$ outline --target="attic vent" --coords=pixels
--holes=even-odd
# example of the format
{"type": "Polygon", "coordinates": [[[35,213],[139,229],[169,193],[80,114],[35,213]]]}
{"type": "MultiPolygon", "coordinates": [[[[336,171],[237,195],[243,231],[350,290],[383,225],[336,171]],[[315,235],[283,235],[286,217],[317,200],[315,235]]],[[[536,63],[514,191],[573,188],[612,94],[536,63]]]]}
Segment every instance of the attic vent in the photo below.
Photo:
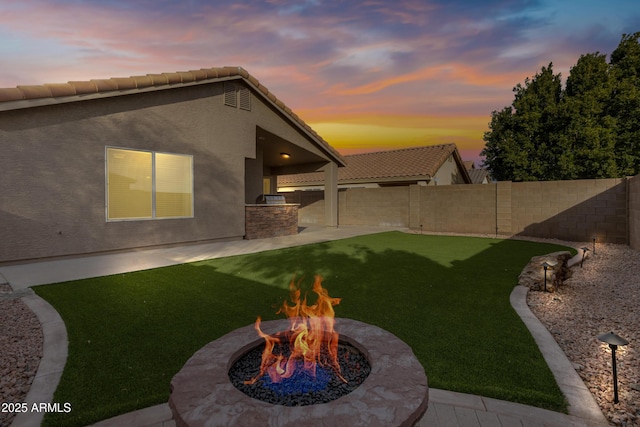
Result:
{"type": "Polygon", "coordinates": [[[224,83],[224,105],[232,107],[237,107],[236,86],[235,84],[231,83],[224,83]]]}
{"type": "Polygon", "coordinates": [[[251,94],[249,89],[245,87],[241,87],[239,90],[239,108],[244,110],[251,111],[251,94]]]}

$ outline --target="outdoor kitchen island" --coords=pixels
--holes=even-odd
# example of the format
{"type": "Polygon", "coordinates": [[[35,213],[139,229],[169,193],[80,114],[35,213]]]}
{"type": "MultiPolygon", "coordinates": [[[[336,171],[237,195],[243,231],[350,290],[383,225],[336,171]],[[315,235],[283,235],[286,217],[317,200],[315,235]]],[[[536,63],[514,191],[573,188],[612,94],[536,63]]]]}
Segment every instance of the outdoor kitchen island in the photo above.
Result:
{"type": "Polygon", "coordinates": [[[264,195],[260,197],[260,203],[245,205],[245,234],[244,238],[248,240],[290,235],[298,234],[298,212],[299,204],[291,203],[286,203],[283,195],[264,195]]]}

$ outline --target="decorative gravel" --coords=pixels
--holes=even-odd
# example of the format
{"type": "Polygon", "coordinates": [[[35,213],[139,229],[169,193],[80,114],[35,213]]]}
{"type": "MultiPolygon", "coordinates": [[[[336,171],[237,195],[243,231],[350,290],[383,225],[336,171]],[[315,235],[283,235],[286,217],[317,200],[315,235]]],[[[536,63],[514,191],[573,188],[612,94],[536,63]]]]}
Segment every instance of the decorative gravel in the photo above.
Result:
{"type": "Polygon", "coordinates": [[[8,404],[25,402],[25,398],[36,373],[42,355],[43,343],[43,335],[41,326],[35,314],[18,298],[11,294],[11,288],[6,284],[0,286],[0,404],[5,405],[0,412],[0,426],[8,426],[16,415],[13,411],[14,406],[8,404]]]}
{"type": "MultiPolygon", "coordinates": [[[[573,276],[554,293],[528,292],[528,304],[534,313],[552,334],[592,393],[612,425],[627,426],[640,426],[640,319],[640,253],[626,246],[610,244],[597,244],[595,256],[591,251],[582,269],[579,265],[573,268],[573,276]],[[628,340],[629,345],[618,348],[617,357],[619,404],[613,404],[613,387],[610,349],[607,345],[598,342],[597,335],[612,331],[628,340]]],[[[35,315],[19,298],[12,298],[9,285],[0,285],[0,385],[0,402],[23,402],[35,375],[42,354],[43,340],[42,329],[35,315]]],[[[567,246],[592,248],[592,243],[565,242],[557,240],[526,238],[532,240],[562,244],[567,246]]],[[[0,425],[9,425],[14,417],[12,413],[0,412],[0,425]]]]}
{"type": "MultiPolygon", "coordinates": [[[[640,426],[640,253],[626,246],[610,244],[597,244],[595,256],[592,251],[581,269],[579,264],[573,268],[573,275],[554,293],[528,292],[528,304],[533,312],[548,329],[572,363],[612,425],[623,426],[640,426]],[[612,331],[629,341],[628,346],[619,346],[616,352],[619,396],[619,403],[614,404],[611,351],[607,345],[600,342],[596,337],[601,334],[612,331]]],[[[566,243],[567,246],[593,248],[593,243],[566,243]]]]}

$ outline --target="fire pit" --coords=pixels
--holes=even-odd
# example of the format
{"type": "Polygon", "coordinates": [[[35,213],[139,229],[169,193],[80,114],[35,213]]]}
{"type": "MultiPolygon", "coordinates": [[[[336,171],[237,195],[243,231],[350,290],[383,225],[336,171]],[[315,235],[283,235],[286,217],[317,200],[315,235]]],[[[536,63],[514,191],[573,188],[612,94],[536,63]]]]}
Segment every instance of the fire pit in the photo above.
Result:
{"type": "Polygon", "coordinates": [[[177,426],[291,426],[303,424],[309,426],[413,426],[427,411],[428,389],[426,373],[408,345],[390,333],[372,325],[348,319],[334,318],[332,306],[340,302],[340,298],[331,298],[320,285],[321,279],[317,277],[313,290],[318,296],[316,304],[308,305],[306,297],[300,302],[300,288],[291,281],[291,306],[285,302],[280,310],[289,316],[287,320],[261,322],[238,329],[206,345],[192,356],[172,380],[169,403],[177,426]]]}

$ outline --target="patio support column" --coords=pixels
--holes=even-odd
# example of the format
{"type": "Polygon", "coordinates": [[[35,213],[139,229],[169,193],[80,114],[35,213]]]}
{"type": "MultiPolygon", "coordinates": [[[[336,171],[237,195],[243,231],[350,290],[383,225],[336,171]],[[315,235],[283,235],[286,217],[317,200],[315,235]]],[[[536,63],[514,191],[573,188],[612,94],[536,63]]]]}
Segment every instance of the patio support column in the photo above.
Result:
{"type": "Polygon", "coordinates": [[[338,197],[337,174],[338,167],[336,163],[330,161],[324,168],[324,192],[325,214],[325,225],[329,227],[338,227],[338,197]]]}

